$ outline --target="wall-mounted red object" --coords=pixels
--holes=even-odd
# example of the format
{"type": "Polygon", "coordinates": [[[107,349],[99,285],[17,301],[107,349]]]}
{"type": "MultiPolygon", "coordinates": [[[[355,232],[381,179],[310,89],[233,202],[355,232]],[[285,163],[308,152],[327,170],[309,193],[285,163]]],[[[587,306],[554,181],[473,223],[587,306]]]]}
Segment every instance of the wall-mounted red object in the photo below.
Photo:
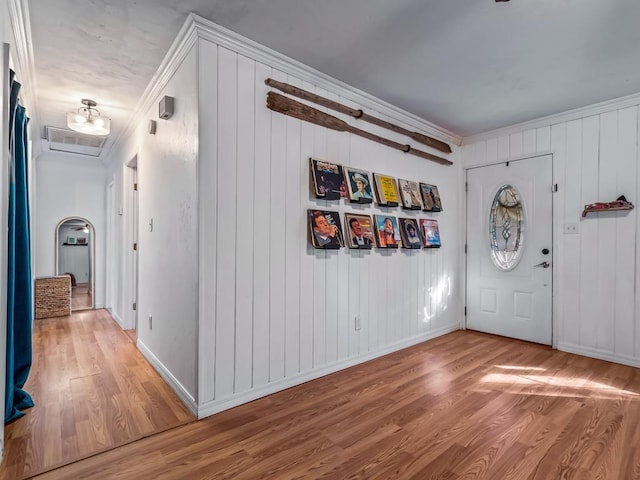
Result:
{"type": "Polygon", "coordinates": [[[614,201],[608,202],[598,202],[586,205],[585,206],[582,213],[582,217],[586,217],[587,213],[599,212],[612,211],[631,210],[635,207],[633,204],[627,201],[624,194],[614,201]]]}

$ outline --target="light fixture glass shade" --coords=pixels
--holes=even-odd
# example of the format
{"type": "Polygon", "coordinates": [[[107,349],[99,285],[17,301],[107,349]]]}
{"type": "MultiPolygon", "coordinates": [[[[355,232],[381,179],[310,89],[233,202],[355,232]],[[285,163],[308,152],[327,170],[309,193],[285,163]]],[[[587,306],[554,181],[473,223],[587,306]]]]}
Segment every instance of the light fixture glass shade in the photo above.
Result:
{"type": "Polygon", "coordinates": [[[99,135],[104,136],[110,134],[110,119],[101,116],[99,111],[95,108],[96,102],[83,98],[82,103],[86,106],[80,107],[77,111],[67,112],[67,126],[71,129],[78,132],[91,135],[99,135]]]}

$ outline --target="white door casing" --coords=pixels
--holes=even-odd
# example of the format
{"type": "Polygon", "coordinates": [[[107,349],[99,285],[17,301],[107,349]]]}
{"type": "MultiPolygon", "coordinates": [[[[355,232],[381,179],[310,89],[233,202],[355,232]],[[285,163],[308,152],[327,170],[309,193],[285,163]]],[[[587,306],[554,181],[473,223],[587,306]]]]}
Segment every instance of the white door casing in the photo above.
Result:
{"type": "Polygon", "coordinates": [[[135,306],[132,313],[133,321],[133,327],[135,330],[137,336],[139,317],[139,305],[139,287],[138,283],[139,277],[139,219],[139,206],[138,183],[138,175],[137,164],[132,169],[133,176],[132,195],[132,228],[133,240],[135,247],[132,253],[132,266],[133,270],[132,283],[132,293],[133,303],[135,306]]]}
{"type": "MultiPolygon", "coordinates": [[[[552,341],[552,272],[553,268],[552,235],[552,155],[538,157],[467,169],[467,263],[466,327],[470,329],[550,345],[552,341]],[[500,268],[492,258],[490,227],[490,211],[499,190],[508,184],[518,192],[523,211],[522,233],[519,260],[509,267],[500,268]]],[[[498,249],[505,248],[505,236],[510,238],[512,244],[517,233],[517,226],[513,223],[507,231],[499,230],[497,237],[498,249]]]]}

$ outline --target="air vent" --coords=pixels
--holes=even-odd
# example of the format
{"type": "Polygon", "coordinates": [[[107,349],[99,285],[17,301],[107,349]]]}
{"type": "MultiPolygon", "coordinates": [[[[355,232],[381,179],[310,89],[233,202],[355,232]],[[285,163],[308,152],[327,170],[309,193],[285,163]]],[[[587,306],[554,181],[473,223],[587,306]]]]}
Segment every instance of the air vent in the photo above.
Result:
{"type": "Polygon", "coordinates": [[[107,136],[98,136],[82,134],[71,130],[49,126],[45,126],[45,138],[49,143],[49,149],[53,151],[78,154],[97,157],[100,155],[107,139],[107,136]]]}

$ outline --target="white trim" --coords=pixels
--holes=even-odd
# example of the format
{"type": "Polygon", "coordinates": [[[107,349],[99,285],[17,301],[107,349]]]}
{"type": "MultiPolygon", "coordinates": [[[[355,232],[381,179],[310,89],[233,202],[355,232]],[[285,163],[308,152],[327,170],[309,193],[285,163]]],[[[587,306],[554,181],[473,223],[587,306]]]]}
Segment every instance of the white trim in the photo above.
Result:
{"type": "Polygon", "coordinates": [[[559,223],[561,218],[558,203],[560,199],[558,191],[554,191],[554,185],[557,185],[558,180],[554,176],[557,158],[554,153],[544,153],[540,156],[551,156],[551,184],[550,186],[552,198],[552,216],[551,220],[552,234],[551,257],[550,261],[552,266],[551,295],[552,312],[551,313],[552,328],[551,335],[551,347],[557,349],[558,342],[560,335],[560,315],[557,313],[560,312],[559,303],[560,298],[558,294],[561,287],[559,268],[556,265],[559,259],[560,247],[562,240],[560,236],[562,230],[559,223]]]}
{"type": "Polygon", "coordinates": [[[39,112],[35,70],[35,65],[32,44],[29,9],[27,0],[8,0],[7,3],[12,30],[15,43],[14,45],[19,76],[18,80],[22,84],[22,88],[25,92],[25,103],[28,107],[29,113],[31,120],[31,134],[32,138],[40,138],[39,112]]]}
{"type": "MultiPolygon", "coordinates": [[[[460,330],[467,330],[467,307],[468,303],[467,292],[467,285],[468,281],[467,274],[467,253],[464,248],[468,248],[468,234],[467,230],[468,214],[467,202],[468,196],[467,188],[468,180],[468,167],[463,165],[459,170],[459,179],[460,183],[459,194],[459,210],[462,214],[459,217],[459,222],[460,242],[459,249],[461,260],[459,269],[461,280],[461,306],[460,304],[461,315],[460,330]]],[[[462,157],[465,155],[461,148],[459,158],[459,163],[462,163],[462,157]]]]}
{"type": "Polygon", "coordinates": [[[443,141],[458,145],[462,143],[462,137],[372,96],[314,69],[192,13],[188,17],[151,81],[143,94],[126,126],[99,158],[110,160],[112,152],[116,152],[121,141],[133,135],[137,127],[144,122],[144,116],[198,39],[207,40],[292,75],[353,101],[362,107],[369,108],[443,141]]]}
{"type": "Polygon", "coordinates": [[[124,331],[124,325],[123,321],[117,314],[114,310],[115,309],[108,307],[110,308],[106,308],[112,317],[124,331]]]}
{"type": "Polygon", "coordinates": [[[191,13],[186,22],[197,30],[198,37],[212,42],[245,56],[320,87],[365,107],[373,109],[382,114],[387,115],[408,125],[421,130],[439,139],[459,146],[462,140],[461,136],[447,130],[351,86],[317,70],[225,28],[211,21],[191,13]]]}
{"type": "Polygon", "coordinates": [[[460,329],[458,325],[451,325],[393,344],[375,352],[354,357],[337,362],[315,370],[304,372],[292,377],[279,380],[258,388],[222,399],[206,402],[198,406],[198,418],[201,419],[214,414],[249,402],[257,399],[301,384],[327,375],[409,347],[460,329]]]}
{"type": "Polygon", "coordinates": [[[86,217],[78,215],[73,215],[64,218],[57,223],[55,230],[54,270],[56,276],[61,275],[59,271],[60,245],[60,240],[59,235],[61,227],[69,220],[79,220],[84,223],[90,228],[89,234],[89,243],[88,241],[90,257],[90,286],[92,294],[91,299],[92,304],[90,308],[93,309],[100,309],[104,308],[104,305],[96,305],[95,299],[96,287],[96,262],[95,255],[97,241],[96,236],[96,230],[94,224],[86,217]]]}
{"type": "Polygon", "coordinates": [[[557,347],[560,351],[612,362],[630,366],[640,368],[640,359],[635,357],[618,354],[608,351],[595,348],[580,346],[569,343],[559,342],[557,347]]]}
{"type": "Polygon", "coordinates": [[[125,127],[115,139],[109,148],[103,151],[100,158],[107,160],[111,158],[111,153],[117,151],[120,142],[132,136],[135,132],[139,125],[143,124],[146,113],[156,100],[160,93],[164,89],[193,47],[196,43],[197,35],[193,23],[188,20],[184,24],[156,72],[142,95],[140,100],[136,106],[133,115],[130,116],[129,121],[125,127]]]}
{"type": "Polygon", "coordinates": [[[629,107],[640,105],[640,93],[630,95],[555,114],[501,128],[462,138],[461,146],[469,145],[477,142],[538,128],[552,126],[556,124],[565,123],[570,121],[629,107]]]}
{"type": "MultiPolygon", "coordinates": [[[[547,151],[536,152],[508,157],[508,158],[497,160],[485,161],[475,164],[467,164],[463,165],[464,172],[465,171],[472,169],[480,168],[495,165],[523,160],[533,159],[550,155],[553,156],[554,152],[551,150],[545,150],[547,151]]],[[[463,189],[464,191],[464,184],[463,189]]],[[[465,179],[466,182],[466,176],[465,179]]]]}
{"type": "MultiPolygon", "coordinates": [[[[554,155],[552,150],[538,152],[513,156],[499,160],[483,161],[477,164],[465,165],[463,167],[464,177],[463,184],[461,189],[464,195],[464,201],[462,202],[464,213],[463,217],[465,222],[461,231],[464,233],[464,242],[468,245],[468,232],[467,228],[468,210],[468,192],[467,188],[469,170],[523,160],[533,160],[537,158],[551,156],[551,185],[549,185],[550,190],[555,182],[555,178],[553,177],[554,155]]],[[[556,251],[559,244],[558,233],[559,229],[555,226],[557,207],[557,195],[552,191],[552,216],[551,220],[552,236],[552,244],[551,248],[552,256],[552,263],[551,314],[551,341],[550,346],[556,349],[559,332],[559,319],[557,305],[557,297],[556,290],[559,284],[557,279],[559,273],[554,263],[557,258],[556,251]]],[[[464,303],[463,308],[468,307],[468,294],[467,290],[468,280],[468,255],[464,253],[464,274],[463,278],[464,298],[464,303]]],[[[463,329],[467,330],[467,315],[464,315],[463,323],[463,329]]],[[[462,251],[464,252],[464,245],[462,251]]]]}
{"type": "Polygon", "coordinates": [[[142,341],[138,338],[136,345],[139,350],[150,364],[172,389],[193,415],[196,415],[198,409],[194,398],[160,361],[142,341]]]}
{"type": "MultiPolygon", "coordinates": [[[[198,344],[198,353],[196,362],[197,384],[197,397],[202,400],[204,393],[204,386],[209,380],[204,373],[205,369],[200,366],[202,355],[210,345],[204,340],[207,324],[204,313],[206,303],[207,293],[204,288],[206,267],[203,258],[206,253],[204,247],[207,243],[203,226],[206,224],[201,195],[205,190],[199,185],[205,179],[202,174],[203,162],[200,162],[200,148],[199,141],[200,137],[201,95],[200,89],[202,86],[200,78],[202,74],[201,45],[198,43],[196,54],[196,111],[195,120],[196,142],[195,149],[197,153],[195,163],[196,179],[195,186],[197,202],[196,201],[197,235],[198,281],[198,293],[196,309],[196,337],[198,344]]],[[[212,138],[217,138],[217,128],[210,133],[212,138]]],[[[213,159],[217,164],[217,156],[213,159]]]]}

